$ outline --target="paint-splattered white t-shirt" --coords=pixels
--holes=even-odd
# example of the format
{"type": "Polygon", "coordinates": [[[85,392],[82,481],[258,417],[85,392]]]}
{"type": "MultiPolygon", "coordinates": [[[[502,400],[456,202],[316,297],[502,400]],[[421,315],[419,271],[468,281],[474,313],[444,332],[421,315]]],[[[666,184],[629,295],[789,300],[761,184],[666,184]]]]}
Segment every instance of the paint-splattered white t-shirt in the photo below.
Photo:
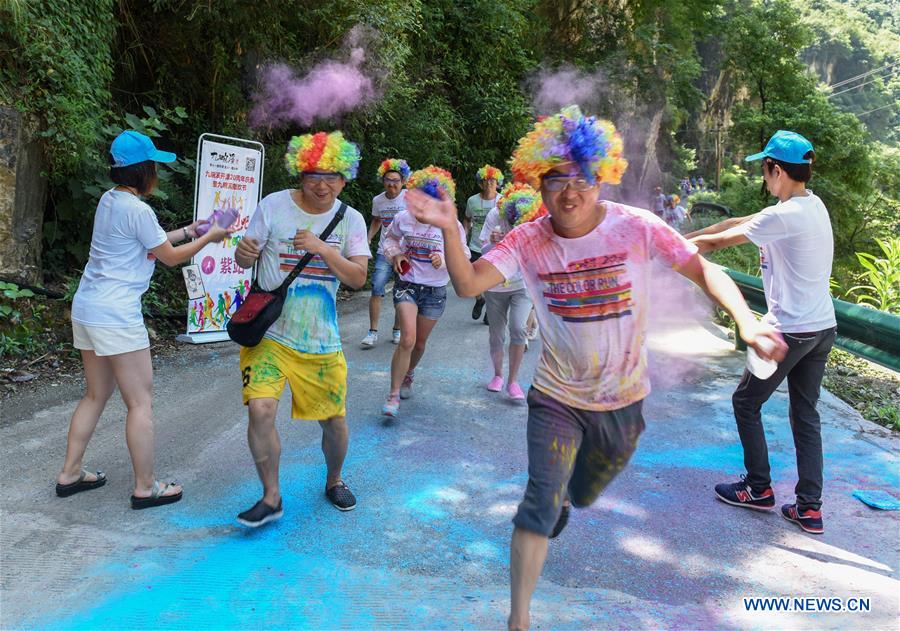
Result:
{"type": "Polygon", "coordinates": [[[383,245],[385,236],[395,216],[400,212],[406,209],[405,194],[406,190],[404,189],[393,199],[388,198],[386,192],[383,192],[373,198],[372,203],[372,215],[373,219],[377,217],[382,221],[377,252],[379,254],[383,254],[383,245]]]}
{"type": "MultiPolygon", "coordinates": [[[[444,244],[442,230],[420,222],[407,211],[402,211],[395,216],[384,238],[384,253],[390,259],[400,254],[405,254],[411,263],[409,272],[399,277],[403,281],[435,287],[446,286],[449,282],[449,276],[444,258],[444,244]],[[434,268],[430,257],[435,251],[443,258],[440,268],[434,268]]],[[[462,225],[457,221],[460,238],[467,257],[471,254],[465,244],[465,235],[462,225]]]]}
{"type": "Polygon", "coordinates": [[[577,238],[562,238],[554,233],[549,216],[518,226],[484,256],[508,280],[521,272],[535,308],[543,341],[541,358],[533,379],[533,387],[565,404],[580,409],[602,411],[618,409],[645,398],[650,392],[645,343],[652,262],[656,260],[673,267],[684,265],[698,249],[649,211],[605,201],[607,211],[604,220],[590,234],[577,238]]]}
{"type": "MultiPolygon", "coordinates": [[[[341,350],[336,310],[336,297],[339,281],[320,256],[316,255],[290,286],[282,314],[266,333],[266,337],[299,351],[312,354],[325,354],[341,350]]],[[[245,235],[256,240],[261,252],[258,263],[258,282],[265,290],[273,290],[280,284],[305,252],[293,249],[293,239],[298,229],[307,229],[319,236],[342,204],[337,198],[329,212],[315,215],[307,213],[294,203],[289,190],[283,190],[267,196],[259,203],[245,235]]],[[[343,219],[335,228],[326,241],[346,258],[357,256],[371,257],[364,218],[358,211],[348,206],[343,219]]]]}

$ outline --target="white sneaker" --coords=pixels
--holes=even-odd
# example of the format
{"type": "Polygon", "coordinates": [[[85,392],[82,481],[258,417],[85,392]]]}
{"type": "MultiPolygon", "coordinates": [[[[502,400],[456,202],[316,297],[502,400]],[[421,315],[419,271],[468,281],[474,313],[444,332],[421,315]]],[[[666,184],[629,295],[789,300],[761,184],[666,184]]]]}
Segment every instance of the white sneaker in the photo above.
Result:
{"type": "Polygon", "coordinates": [[[365,349],[373,348],[377,341],[378,337],[377,331],[370,330],[361,342],[361,348],[365,349]]]}
{"type": "Polygon", "coordinates": [[[392,343],[396,345],[400,343],[401,335],[401,333],[399,329],[394,329],[392,333],[392,343]]]}

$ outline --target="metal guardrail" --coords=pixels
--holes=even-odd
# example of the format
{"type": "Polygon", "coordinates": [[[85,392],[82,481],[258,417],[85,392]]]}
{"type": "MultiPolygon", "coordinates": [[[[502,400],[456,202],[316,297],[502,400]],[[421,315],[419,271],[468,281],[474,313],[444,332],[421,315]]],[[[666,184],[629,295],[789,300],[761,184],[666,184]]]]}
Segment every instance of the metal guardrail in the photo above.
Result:
{"type": "Polygon", "coordinates": [[[728,217],[732,217],[733,214],[730,208],[721,204],[715,202],[705,201],[692,202],[691,208],[691,212],[706,210],[711,210],[728,217]]]}
{"type": "MultiPolygon", "coordinates": [[[[894,315],[837,299],[832,299],[834,306],[837,323],[837,334],[835,345],[839,348],[896,371],[900,372],[900,316],[894,315]]],[[[761,313],[767,312],[767,307],[761,278],[723,268],[740,289],[751,310],[761,313]]],[[[736,331],[735,336],[736,348],[744,347],[736,331]]]]}

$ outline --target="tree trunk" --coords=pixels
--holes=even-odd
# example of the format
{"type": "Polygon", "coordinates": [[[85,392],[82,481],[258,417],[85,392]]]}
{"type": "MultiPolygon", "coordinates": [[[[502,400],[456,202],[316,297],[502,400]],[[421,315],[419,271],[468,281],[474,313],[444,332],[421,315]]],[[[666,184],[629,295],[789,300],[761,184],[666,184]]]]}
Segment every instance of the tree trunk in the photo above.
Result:
{"type": "Polygon", "coordinates": [[[0,276],[26,284],[42,284],[41,254],[43,217],[47,193],[47,182],[40,143],[36,137],[35,130],[17,110],[0,106],[0,276]]]}

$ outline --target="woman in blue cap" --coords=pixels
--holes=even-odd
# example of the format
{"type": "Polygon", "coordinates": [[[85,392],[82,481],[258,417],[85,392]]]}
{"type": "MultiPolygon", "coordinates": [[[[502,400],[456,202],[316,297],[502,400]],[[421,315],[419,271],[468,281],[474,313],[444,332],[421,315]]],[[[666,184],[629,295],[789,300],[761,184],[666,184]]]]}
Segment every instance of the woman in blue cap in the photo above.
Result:
{"type": "Polygon", "coordinates": [[[770,377],[762,380],[746,370],[733,396],[733,406],[743,450],[747,474],[737,482],[715,485],[716,498],[729,504],[759,510],[771,510],[775,507],[766,442],[759,410],[786,377],[788,382],[790,421],[795,444],[799,480],[795,488],[796,502],[781,506],[782,515],[808,533],[819,534],[824,532],[821,510],[823,478],[823,460],[820,420],[816,408],[826,361],[836,335],[836,322],[829,287],[833,256],[833,234],[827,209],[819,198],[806,188],[815,156],[812,144],[799,133],[780,130],[773,135],[762,152],[746,157],[747,161],[762,160],[762,175],[769,192],[779,199],[778,203],[750,216],[733,218],[688,235],[703,253],[745,243],[753,243],[759,247],[761,268],[768,310],[765,320],[781,332],[788,346],[788,354],[770,377]]]}
{"type": "Polygon", "coordinates": [[[158,151],[149,137],[134,131],[124,131],[111,144],[110,176],[116,186],[102,195],[95,213],[89,258],[73,300],[71,314],[74,346],[81,351],[87,388],[71,419],[65,461],[57,477],[56,494],[62,498],[106,484],[105,474],[89,472],[81,467],[84,453],[107,401],[117,385],[127,409],[126,439],[134,470],[135,483],[130,506],[138,509],[176,502],[182,498],[182,487],[171,483],[160,484],[154,476],[154,432],[151,407],[152,393],[152,369],[148,334],[142,318],[141,297],[148,288],[157,258],[169,267],[186,262],[208,243],[223,239],[230,231],[212,224],[202,237],[197,238],[197,222],[167,233],[160,226],[153,210],[141,197],[150,194],[157,184],[156,162],[173,162],[176,154],[158,151]],[[192,238],[191,242],[177,247],[172,244],[192,238]]]}

